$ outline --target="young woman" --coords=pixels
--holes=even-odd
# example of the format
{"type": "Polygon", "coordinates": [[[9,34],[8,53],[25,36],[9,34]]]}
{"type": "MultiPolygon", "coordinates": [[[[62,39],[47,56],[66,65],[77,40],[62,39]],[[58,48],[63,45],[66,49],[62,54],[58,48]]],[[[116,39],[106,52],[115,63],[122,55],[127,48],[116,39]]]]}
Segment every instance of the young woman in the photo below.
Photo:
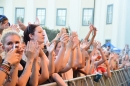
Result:
{"type": "MultiPolygon", "coordinates": [[[[16,52],[20,51],[16,48],[17,49],[11,50],[6,54],[6,57],[2,63],[0,63],[0,77],[1,75],[0,82],[0,86],[2,86],[2,84],[3,84],[5,79],[7,78],[5,77],[9,77],[8,74],[9,71],[10,73],[11,65],[16,65],[18,63],[20,63],[18,62],[22,59],[18,56],[20,55],[16,52]],[[10,64],[10,65],[9,66],[9,64],[10,64]],[[8,69],[8,70],[7,71],[7,69],[8,69]]],[[[15,84],[17,83],[12,83],[15,84]]]]}
{"type": "MultiPolygon", "coordinates": [[[[55,81],[60,82],[57,84],[61,85],[65,85],[64,81],[59,81],[57,80],[62,80],[56,73],[58,72],[61,66],[62,62],[62,58],[61,58],[65,51],[65,47],[64,47],[66,43],[67,39],[68,41],[68,36],[65,34],[61,36],[62,46],[60,50],[60,54],[58,54],[57,58],[54,62],[55,55],[53,51],[52,53],[53,49],[50,51],[49,49],[49,55],[47,59],[47,57],[43,51],[42,49],[44,49],[44,35],[45,37],[43,29],[38,25],[30,24],[26,29],[24,32],[24,41],[26,45],[27,43],[27,42],[31,40],[32,41],[37,41],[39,46],[41,47],[40,52],[38,52],[42,54],[41,55],[37,57],[40,57],[40,65],[41,71],[40,75],[43,76],[39,78],[39,84],[41,84],[45,82],[49,77],[50,76],[52,76],[52,77],[55,81]],[[45,77],[47,77],[48,75],[48,78],[45,77]]],[[[52,48],[54,48],[53,46],[52,48]]],[[[34,75],[33,73],[32,75],[34,75]]],[[[35,75],[37,75],[36,73],[35,75]]]]}
{"type": "MultiPolygon", "coordinates": [[[[27,84],[28,81],[30,76],[33,62],[34,58],[34,55],[33,55],[35,47],[30,44],[34,44],[30,42],[29,41],[28,46],[26,49],[26,53],[28,60],[27,62],[26,62],[21,59],[20,60],[20,64],[18,63],[14,65],[11,66],[11,71],[13,71],[11,75],[11,80],[12,78],[11,82],[7,82],[5,85],[9,86],[13,86],[17,85],[22,86],[26,86],[26,84],[29,86],[29,84],[27,84]],[[21,67],[19,71],[18,72],[19,64],[22,68],[21,67]],[[34,50],[33,51],[33,52],[30,51],[34,50]]],[[[21,46],[21,44],[22,40],[20,36],[17,32],[13,31],[9,31],[7,32],[2,35],[2,39],[1,41],[3,45],[3,49],[4,49],[6,55],[8,52],[11,52],[9,51],[16,48],[20,51],[17,51],[19,58],[21,58],[23,54],[23,50],[21,46]]]]}

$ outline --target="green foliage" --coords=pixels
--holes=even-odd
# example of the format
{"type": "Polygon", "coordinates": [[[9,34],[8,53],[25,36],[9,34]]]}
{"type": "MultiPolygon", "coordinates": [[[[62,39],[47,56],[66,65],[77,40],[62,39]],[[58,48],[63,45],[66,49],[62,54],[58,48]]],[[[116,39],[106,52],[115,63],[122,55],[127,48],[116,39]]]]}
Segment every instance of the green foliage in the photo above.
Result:
{"type": "Polygon", "coordinates": [[[61,32],[57,29],[58,30],[48,29],[47,27],[43,27],[43,28],[46,32],[49,40],[50,42],[56,37],[57,33],[61,32]]]}

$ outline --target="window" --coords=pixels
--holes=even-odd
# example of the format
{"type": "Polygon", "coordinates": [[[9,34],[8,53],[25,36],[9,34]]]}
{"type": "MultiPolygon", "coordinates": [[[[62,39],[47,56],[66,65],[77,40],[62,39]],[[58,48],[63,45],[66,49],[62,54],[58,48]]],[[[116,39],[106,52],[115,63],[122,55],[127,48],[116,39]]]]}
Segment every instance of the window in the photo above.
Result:
{"type": "Polygon", "coordinates": [[[0,15],[3,15],[4,13],[4,8],[2,7],[0,7],[0,15]]]}
{"type": "Polygon", "coordinates": [[[111,40],[110,39],[106,39],[105,42],[105,43],[109,43],[107,42],[111,43],[111,40]]]}
{"type": "Polygon", "coordinates": [[[41,26],[45,25],[45,22],[46,10],[45,8],[37,8],[36,12],[36,16],[39,20],[40,21],[40,25],[43,25],[41,26]]]}
{"type": "Polygon", "coordinates": [[[57,9],[57,11],[56,24],[58,26],[65,26],[66,24],[66,16],[67,10],[65,9],[57,9]]]}
{"type": "Polygon", "coordinates": [[[108,5],[107,8],[107,17],[106,24],[112,24],[113,11],[113,5],[108,5]]]}
{"type": "Polygon", "coordinates": [[[89,24],[93,24],[93,8],[83,8],[83,12],[82,25],[85,26],[89,26],[89,24]]]}
{"type": "Polygon", "coordinates": [[[24,12],[25,12],[24,8],[16,8],[15,11],[15,22],[16,24],[18,20],[22,22],[23,24],[24,22],[24,12]]]}

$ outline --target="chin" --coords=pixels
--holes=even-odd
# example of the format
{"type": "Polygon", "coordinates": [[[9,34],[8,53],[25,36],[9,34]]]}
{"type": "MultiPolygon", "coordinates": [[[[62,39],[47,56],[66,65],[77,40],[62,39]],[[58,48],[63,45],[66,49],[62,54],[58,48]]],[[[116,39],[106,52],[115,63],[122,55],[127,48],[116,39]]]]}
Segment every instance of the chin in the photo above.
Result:
{"type": "Polygon", "coordinates": [[[39,43],[44,43],[44,41],[39,41],[39,43]]]}

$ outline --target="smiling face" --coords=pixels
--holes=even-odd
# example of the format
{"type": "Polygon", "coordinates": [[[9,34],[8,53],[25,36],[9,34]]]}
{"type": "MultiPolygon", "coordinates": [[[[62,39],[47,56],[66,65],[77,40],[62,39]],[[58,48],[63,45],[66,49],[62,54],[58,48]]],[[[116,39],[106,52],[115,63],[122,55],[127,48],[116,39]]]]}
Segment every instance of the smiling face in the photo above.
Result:
{"type": "Polygon", "coordinates": [[[45,35],[43,29],[39,26],[38,25],[35,29],[34,35],[32,35],[32,40],[36,41],[40,44],[44,43],[45,35]]]}
{"type": "Polygon", "coordinates": [[[5,38],[3,47],[4,51],[8,52],[9,51],[13,48],[14,45],[20,46],[21,42],[20,37],[14,34],[15,35],[10,35],[5,38]]]}

